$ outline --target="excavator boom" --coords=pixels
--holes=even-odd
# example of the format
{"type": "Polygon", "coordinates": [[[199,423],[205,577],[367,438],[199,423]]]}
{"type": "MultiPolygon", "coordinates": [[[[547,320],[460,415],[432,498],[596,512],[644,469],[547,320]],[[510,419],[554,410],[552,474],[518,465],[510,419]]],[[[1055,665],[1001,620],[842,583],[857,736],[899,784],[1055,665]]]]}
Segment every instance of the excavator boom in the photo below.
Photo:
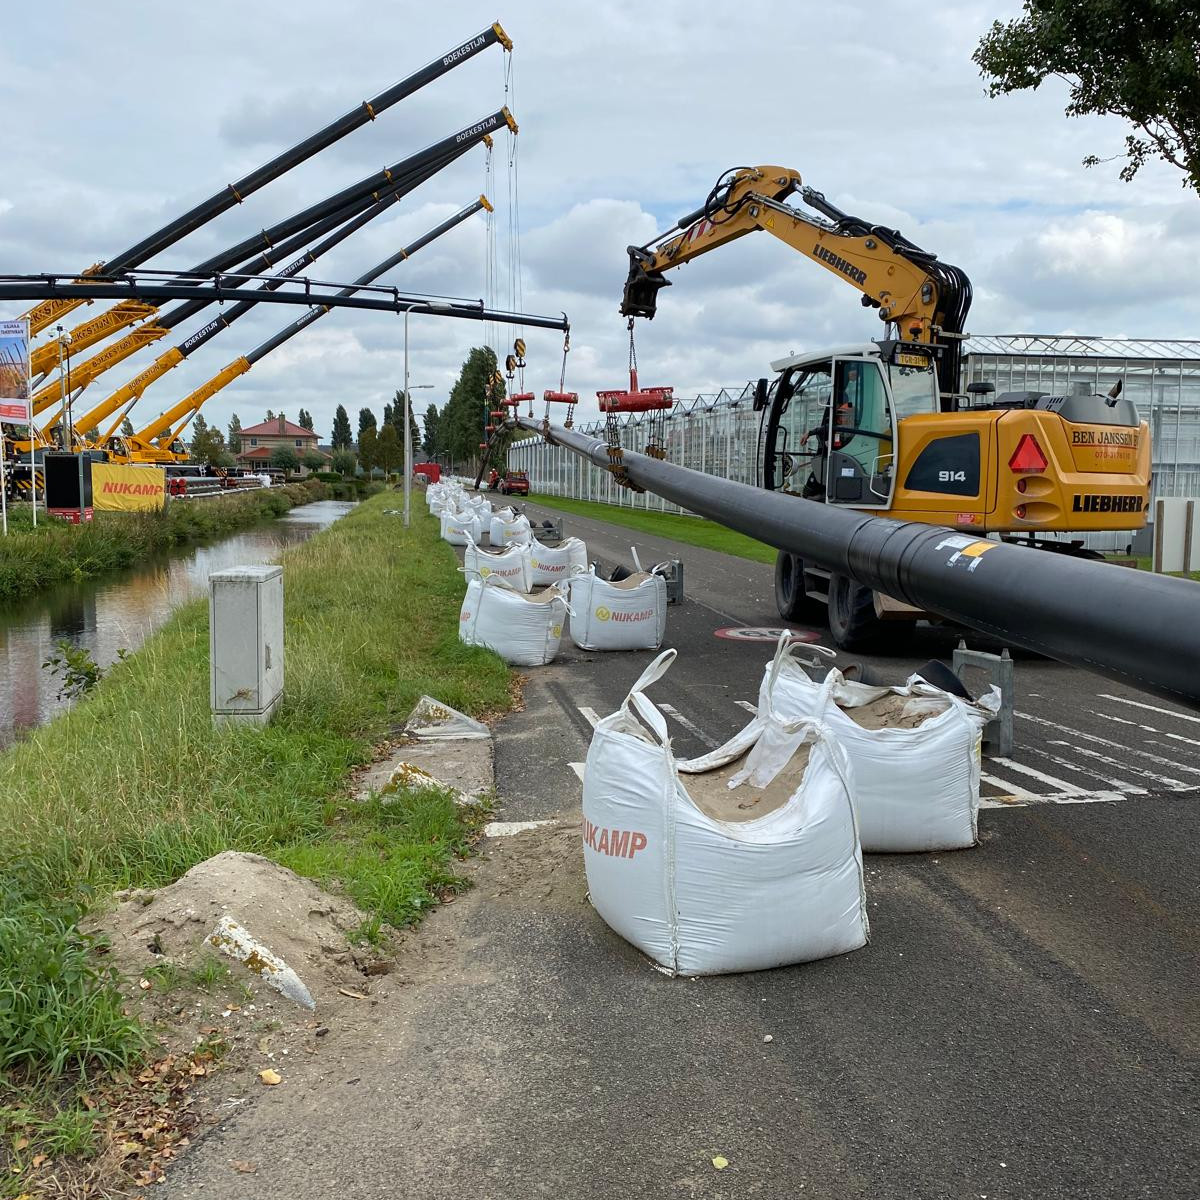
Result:
{"type": "Polygon", "coordinates": [[[957,391],[961,339],[972,290],[966,274],[905,239],[898,231],[872,225],[837,208],[820,193],[804,186],[798,172],[776,166],[760,166],[729,171],[717,182],[703,207],[681,219],[670,233],[647,246],[629,247],[630,266],[620,311],[626,316],[654,318],[658,290],[670,284],[663,273],[754,231],[764,230],[859,290],[865,306],[877,308],[881,319],[895,326],[899,339],[939,347],[939,385],[948,402],[957,391]],[[814,213],[783,203],[795,193],[814,213]]]}

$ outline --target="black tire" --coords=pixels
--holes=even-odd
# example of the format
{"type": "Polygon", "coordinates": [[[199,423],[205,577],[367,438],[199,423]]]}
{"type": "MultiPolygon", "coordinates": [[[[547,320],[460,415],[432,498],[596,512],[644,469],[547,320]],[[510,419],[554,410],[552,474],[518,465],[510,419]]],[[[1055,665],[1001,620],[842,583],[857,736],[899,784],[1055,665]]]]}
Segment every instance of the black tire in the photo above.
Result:
{"type": "Polygon", "coordinates": [[[875,612],[873,591],[843,576],[835,574],[830,578],[827,614],[829,628],[835,643],[840,649],[855,651],[877,649],[887,637],[887,629],[875,612]]]}
{"type": "Polygon", "coordinates": [[[813,623],[821,620],[823,607],[820,601],[809,598],[805,593],[803,579],[803,559],[781,550],[777,555],[775,570],[775,596],[778,612],[784,620],[803,623],[813,623]]]}

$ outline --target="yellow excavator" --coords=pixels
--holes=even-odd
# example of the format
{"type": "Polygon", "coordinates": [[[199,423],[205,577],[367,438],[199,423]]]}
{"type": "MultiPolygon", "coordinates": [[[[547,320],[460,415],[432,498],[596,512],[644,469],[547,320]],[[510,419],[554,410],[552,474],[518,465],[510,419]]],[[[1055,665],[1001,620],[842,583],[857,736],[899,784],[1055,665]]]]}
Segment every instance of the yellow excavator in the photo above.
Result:
{"type": "MultiPolygon", "coordinates": [[[[994,393],[990,383],[959,388],[961,348],[972,289],[966,274],[891,230],[849,215],[803,184],[798,173],[775,165],[725,172],[701,207],[652,244],[629,248],[630,266],[620,311],[630,320],[653,317],[666,272],[755,231],[766,231],[855,288],[886,325],[886,337],[867,342],[773,361],[774,380],[759,379],[753,404],[760,413],[758,476],[762,487],[903,520],[921,522],[1087,555],[1081,542],[1060,535],[1144,527],[1149,498],[1152,454],[1148,427],[1117,385],[1109,395],[1051,396],[1037,392],[994,393]],[[795,194],[811,212],[784,202],[795,194]]],[[[915,621],[920,612],[781,552],[776,565],[776,603],[789,621],[815,617],[824,607],[834,639],[845,648],[866,649],[884,639],[888,621],[915,621]]]]}

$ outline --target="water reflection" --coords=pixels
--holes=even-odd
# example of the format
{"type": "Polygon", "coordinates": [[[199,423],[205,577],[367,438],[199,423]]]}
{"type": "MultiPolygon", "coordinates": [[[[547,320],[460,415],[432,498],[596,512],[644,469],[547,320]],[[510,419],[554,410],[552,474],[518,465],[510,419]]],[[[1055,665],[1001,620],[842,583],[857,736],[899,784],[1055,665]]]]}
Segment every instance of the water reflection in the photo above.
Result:
{"type": "Polygon", "coordinates": [[[26,731],[43,723],[66,704],[58,699],[59,680],[41,666],[61,640],[86,648],[103,668],[115,661],[120,648],[135,650],[180,604],[206,593],[209,572],[231,566],[272,562],[284,548],[303,542],[341,517],[354,506],[348,502],[324,501],[295,508],[280,518],[217,542],[104,579],[62,586],[18,607],[0,608],[0,746],[8,745],[26,731]]]}

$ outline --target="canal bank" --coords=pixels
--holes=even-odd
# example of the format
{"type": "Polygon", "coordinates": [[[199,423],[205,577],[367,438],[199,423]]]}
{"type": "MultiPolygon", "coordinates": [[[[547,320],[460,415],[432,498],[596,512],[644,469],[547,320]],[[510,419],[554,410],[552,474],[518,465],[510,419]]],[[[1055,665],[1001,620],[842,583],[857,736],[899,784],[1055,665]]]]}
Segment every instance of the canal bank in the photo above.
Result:
{"type": "Polygon", "coordinates": [[[214,729],[209,709],[207,605],[202,599],[186,603],[135,653],[114,665],[88,697],[0,755],[0,968],[15,1004],[0,1007],[0,1130],[15,1133],[0,1144],[6,1179],[36,1193],[54,1173],[64,1112],[83,1131],[72,1164],[106,1151],[104,1123],[87,1115],[118,1070],[154,1061],[162,1047],[125,1013],[139,981],[116,983],[74,924],[86,908],[104,903],[116,888],[163,886],[225,849],[259,853],[349,895],[369,916],[399,927],[412,922],[457,886],[454,862],[470,842],[476,811],[457,809],[449,795],[400,796],[388,804],[354,801],[348,785],[352,770],[367,762],[423,692],[476,715],[509,707],[509,671],[497,656],[459,643],[457,614],[463,586],[456,557],[424,513],[405,531],[390,496],[377,496],[281,558],[285,571],[286,695],[273,724],[261,729],[214,729]]]}
{"type": "Polygon", "coordinates": [[[11,512],[9,535],[0,539],[0,605],[23,601],[54,585],[96,577],[145,561],[180,546],[201,542],[287,512],[291,508],[328,497],[329,487],[315,479],[300,483],[217,496],[170,501],[161,511],[136,513],[100,512],[91,523],[72,525],[43,516],[35,528],[29,508],[18,509],[11,512]]]}
{"type": "Polygon", "coordinates": [[[275,520],[264,520],[219,540],[196,545],[184,552],[160,555],[127,570],[108,572],[97,578],[69,582],[44,591],[23,604],[0,606],[0,750],[68,707],[68,701],[60,695],[61,680],[42,666],[62,644],[85,651],[103,671],[118,659],[121,651],[134,652],[183,604],[206,593],[208,574],[227,566],[274,562],[282,551],[303,542],[346,515],[355,505],[346,501],[318,500],[293,507],[275,520]]]}

